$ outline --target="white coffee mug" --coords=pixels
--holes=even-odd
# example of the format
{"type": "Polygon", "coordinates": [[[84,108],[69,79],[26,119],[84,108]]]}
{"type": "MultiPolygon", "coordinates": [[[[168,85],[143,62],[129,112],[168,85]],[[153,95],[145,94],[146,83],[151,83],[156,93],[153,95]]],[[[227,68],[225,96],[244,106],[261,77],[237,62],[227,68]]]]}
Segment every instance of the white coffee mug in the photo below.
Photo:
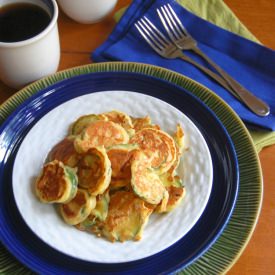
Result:
{"type": "Polygon", "coordinates": [[[7,85],[14,88],[20,88],[30,83],[43,77],[47,76],[56,72],[58,68],[60,59],[60,47],[57,23],[58,13],[58,7],[55,0],[0,0],[0,8],[2,8],[6,5],[18,3],[27,3],[36,5],[44,9],[49,15],[51,19],[46,28],[36,35],[25,40],[14,42],[2,42],[0,39],[0,79],[7,85]]]}
{"type": "Polygon", "coordinates": [[[117,2],[117,0],[57,0],[57,1],[64,13],[72,19],[80,23],[88,24],[91,23],[95,23],[101,20],[113,10],[117,2]]]}

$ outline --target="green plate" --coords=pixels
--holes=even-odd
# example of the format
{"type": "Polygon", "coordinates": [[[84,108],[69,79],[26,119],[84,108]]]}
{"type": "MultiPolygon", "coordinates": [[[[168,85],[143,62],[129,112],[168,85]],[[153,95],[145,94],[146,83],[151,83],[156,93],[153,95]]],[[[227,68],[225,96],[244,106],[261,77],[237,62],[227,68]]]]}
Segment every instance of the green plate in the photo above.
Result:
{"type": "MultiPolygon", "coordinates": [[[[208,251],[181,272],[181,274],[216,274],[224,273],[230,269],[240,256],[250,239],[258,219],[261,207],[263,191],[263,180],[258,156],[249,133],[245,126],[238,116],[229,106],[210,90],[196,82],[184,76],[166,69],[154,66],[136,63],[108,62],[78,67],[59,72],[36,82],[19,91],[0,106],[0,124],[22,103],[33,94],[50,85],[64,79],[83,74],[97,72],[130,72],[141,73],[163,79],[182,87],[192,93],[200,99],[214,111],[217,116],[225,126],[233,141],[238,158],[240,173],[240,183],[239,192],[235,208],[232,216],[227,226],[221,235],[208,251]]],[[[0,246],[0,274],[31,274],[31,272],[9,254],[3,246],[0,246]]]]}

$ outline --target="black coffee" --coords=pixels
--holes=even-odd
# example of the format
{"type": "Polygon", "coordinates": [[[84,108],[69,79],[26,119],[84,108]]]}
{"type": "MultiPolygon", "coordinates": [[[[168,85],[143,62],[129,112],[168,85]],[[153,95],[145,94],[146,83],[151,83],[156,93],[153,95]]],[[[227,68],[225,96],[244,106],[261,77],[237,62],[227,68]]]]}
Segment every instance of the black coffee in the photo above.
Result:
{"type": "Polygon", "coordinates": [[[32,4],[26,3],[15,3],[6,5],[0,8],[0,42],[16,42],[25,40],[35,36],[45,29],[50,23],[51,19],[48,13],[40,7],[32,4]]]}

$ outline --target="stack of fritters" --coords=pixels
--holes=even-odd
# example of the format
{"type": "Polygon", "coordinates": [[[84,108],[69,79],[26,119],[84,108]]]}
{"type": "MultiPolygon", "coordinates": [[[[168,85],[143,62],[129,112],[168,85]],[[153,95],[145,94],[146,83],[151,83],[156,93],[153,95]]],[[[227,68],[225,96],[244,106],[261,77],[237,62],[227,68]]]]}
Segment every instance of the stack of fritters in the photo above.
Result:
{"type": "Polygon", "coordinates": [[[184,147],[184,136],[182,128],[178,124],[174,134],[170,135],[162,130],[158,125],[152,124],[150,117],[134,118],[122,112],[115,111],[105,113],[85,115],[76,120],[71,126],[68,135],[53,148],[49,154],[48,159],[35,183],[36,193],[41,202],[48,203],[58,203],[61,215],[66,223],[73,225],[80,230],[92,232],[99,236],[103,236],[112,241],[141,240],[143,230],[152,212],[164,213],[169,212],[177,206],[185,195],[185,189],[180,178],[177,174],[177,170],[184,147]]]}

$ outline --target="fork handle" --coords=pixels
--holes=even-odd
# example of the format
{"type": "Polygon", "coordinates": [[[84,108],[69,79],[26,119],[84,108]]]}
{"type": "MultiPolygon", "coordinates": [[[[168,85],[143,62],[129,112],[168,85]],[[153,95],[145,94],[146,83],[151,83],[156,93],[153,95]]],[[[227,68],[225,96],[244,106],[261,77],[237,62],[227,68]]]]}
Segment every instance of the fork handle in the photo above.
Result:
{"type": "Polygon", "coordinates": [[[241,99],[238,96],[232,89],[225,81],[224,79],[220,77],[220,76],[209,69],[203,66],[192,59],[185,55],[181,55],[180,58],[189,63],[193,65],[199,69],[207,75],[209,76],[222,86],[227,90],[233,94],[237,99],[241,99]]]}
{"type": "Polygon", "coordinates": [[[255,113],[260,116],[267,116],[270,112],[270,107],[263,101],[254,95],[249,91],[246,89],[238,82],[234,79],[205,54],[197,47],[194,47],[192,50],[208,62],[223,78],[226,82],[233,90],[239,97],[247,107],[255,113]]]}

